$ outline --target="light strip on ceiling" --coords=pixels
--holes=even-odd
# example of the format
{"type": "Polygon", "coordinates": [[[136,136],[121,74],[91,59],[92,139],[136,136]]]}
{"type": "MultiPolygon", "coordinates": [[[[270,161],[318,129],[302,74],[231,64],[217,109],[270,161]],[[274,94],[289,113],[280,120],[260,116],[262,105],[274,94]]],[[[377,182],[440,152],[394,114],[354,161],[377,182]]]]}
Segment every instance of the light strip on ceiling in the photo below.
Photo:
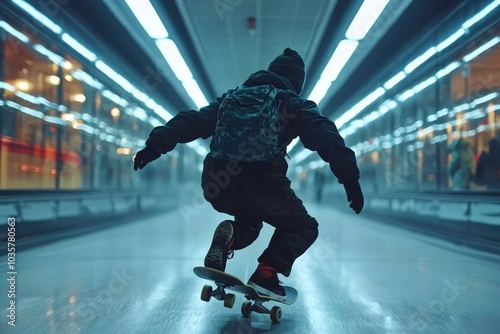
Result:
{"type": "Polygon", "coordinates": [[[107,64],[100,60],[98,60],[95,64],[97,68],[115,82],[119,84],[125,91],[130,92],[134,92],[135,88],[131,83],[122,76],[115,71],[109,66],[107,64]]]}
{"type": "Polygon", "coordinates": [[[18,39],[25,43],[27,43],[30,41],[29,37],[28,37],[17,30],[15,29],[4,21],[0,21],[0,28],[2,28],[8,33],[12,35],[18,39]]]}
{"type": "Polygon", "coordinates": [[[336,80],[339,74],[353,54],[359,44],[359,42],[351,40],[341,40],[331,57],[329,61],[323,71],[321,75],[321,79],[329,81],[332,81],[336,80]]]}
{"type": "Polygon", "coordinates": [[[314,88],[310,94],[308,98],[308,100],[314,101],[318,104],[323,99],[326,94],[332,83],[331,81],[320,79],[316,84],[314,88]]]}
{"type": "Polygon", "coordinates": [[[62,31],[62,28],[53,22],[44,15],[42,14],[29,4],[27,2],[20,0],[13,0],[11,1],[29,14],[35,19],[51,30],[55,33],[59,35],[62,31]]]}
{"type": "MultiPolygon", "coordinates": [[[[113,81],[120,85],[126,91],[130,93],[135,91],[134,86],[127,80],[102,61],[98,60],[96,55],[68,34],[64,33],[61,37],[63,41],[92,62],[96,59],[95,66],[105,74],[113,81]]],[[[59,35],[62,33],[62,29],[57,25],[35,9],[23,0],[12,0],[12,2],[24,10],[24,11],[59,35]]],[[[37,44],[32,47],[53,62],[61,66],[66,66],[63,58],[39,44],[37,44]]],[[[103,85],[86,73],[80,70],[73,71],[73,76],[79,80],[81,80],[99,90],[103,89],[103,85]]],[[[23,41],[28,42],[27,37],[19,33],[15,34],[16,31],[7,31],[10,33],[23,41]]],[[[161,114],[155,113],[167,120],[171,119],[171,115],[163,108],[161,114]]],[[[10,28],[6,23],[1,25],[6,31],[10,28]]],[[[141,0],[133,0],[134,3],[139,3],[141,0]]],[[[160,36],[168,36],[168,33],[160,36]]],[[[140,101],[144,103],[146,101],[140,101]]]]}
{"type": "Polygon", "coordinates": [[[443,69],[439,70],[436,74],[436,76],[439,80],[440,79],[445,76],[452,72],[461,66],[460,62],[457,62],[457,61],[450,64],[443,69]]]}
{"type": "Polygon", "coordinates": [[[181,54],[173,40],[168,39],[164,40],[157,40],[156,43],[159,49],[167,62],[179,81],[184,81],[193,78],[193,76],[190,70],[181,54]]]}
{"type": "Polygon", "coordinates": [[[417,68],[428,60],[434,55],[435,55],[437,51],[437,47],[432,47],[429,49],[421,55],[408,64],[404,69],[404,71],[408,74],[415,70],[417,68]]]}
{"type": "Polygon", "coordinates": [[[335,123],[338,128],[342,127],[344,124],[359,114],[363,110],[374,102],[379,98],[384,95],[386,89],[379,87],[360,101],[355,105],[336,120],[335,123]]]}
{"type": "Polygon", "coordinates": [[[451,45],[456,41],[462,36],[465,34],[465,30],[464,28],[460,28],[458,31],[451,35],[446,39],[442,42],[436,46],[437,51],[440,52],[451,45]]]}
{"type": "Polygon", "coordinates": [[[498,6],[500,5],[500,0],[495,0],[471,18],[465,22],[462,26],[465,30],[469,28],[484,18],[498,6]]]}
{"type": "Polygon", "coordinates": [[[403,71],[400,72],[390,79],[383,85],[385,89],[389,90],[390,89],[392,88],[400,82],[406,77],[406,73],[403,71]]]}
{"type": "Polygon", "coordinates": [[[182,84],[191,98],[199,109],[203,107],[208,105],[208,102],[205,97],[203,93],[195,80],[191,78],[191,79],[186,80],[182,81],[182,84]]]}
{"type": "MultiPolygon", "coordinates": [[[[441,50],[449,46],[459,38],[463,33],[462,29],[460,29],[445,40],[436,47],[432,47],[423,54],[408,64],[405,68],[405,72],[410,73],[424,62],[434,55],[439,50],[441,50]]],[[[464,61],[469,61],[500,42],[500,37],[497,36],[485,44],[464,57],[464,61]]],[[[474,16],[474,24],[486,16],[486,14],[490,12],[500,4],[500,0],[496,0],[485,8],[481,12],[474,16]]],[[[436,73],[436,78],[439,79],[447,75],[460,66],[460,62],[453,62],[436,73]]],[[[403,101],[415,94],[412,88],[399,95],[398,99],[403,101]]],[[[386,84],[397,76],[390,79],[386,84]]],[[[345,123],[341,125],[337,124],[339,128],[345,123]]],[[[472,19],[466,22],[473,22],[472,19]]],[[[470,27],[469,23],[465,26],[470,27]]]]}
{"type": "Polygon", "coordinates": [[[157,46],[160,51],[179,81],[181,81],[184,87],[191,87],[195,91],[185,90],[190,97],[199,109],[209,104],[194,78],[188,66],[177,47],[175,43],[172,39],[166,39],[169,35],[158,14],[154,7],[149,0],[124,0],[132,12],[149,36],[154,39],[157,46]]]}
{"type": "Polygon", "coordinates": [[[463,57],[464,62],[468,62],[475,58],[481,54],[494,46],[500,42],[500,37],[498,36],[491,40],[481,46],[472,52],[467,55],[463,57]]]}
{"type": "Polygon", "coordinates": [[[169,35],[158,14],[152,5],[149,0],[124,0],[130,9],[144,29],[149,36],[154,39],[165,39],[169,35]]]}
{"type": "Polygon", "coordinates": [[[97,56],[92,52],[85,47],[67,33],[63,33],[61,37],[63,41],[83,56],[92,62],[94,62],[97,60],[97,56]]]}
{"type": "Polygon", "coordinates": [[[358,11],[346,32],[346,38],[354,40],[360,40],[364,38],[373,25],[377,20],[389,2],[389,0],[365,0],[358,11]]]}

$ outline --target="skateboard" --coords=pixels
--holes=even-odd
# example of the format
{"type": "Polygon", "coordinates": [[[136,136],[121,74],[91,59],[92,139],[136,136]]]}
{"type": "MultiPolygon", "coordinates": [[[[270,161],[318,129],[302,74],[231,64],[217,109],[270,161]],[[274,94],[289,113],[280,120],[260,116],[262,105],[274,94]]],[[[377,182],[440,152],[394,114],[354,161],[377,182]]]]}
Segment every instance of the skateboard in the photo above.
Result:
{"type": "Polygon", "coordinates": [[[244,294],[247,301],[242,302],[241,312],[244,317],[248,318],[252,312],[262,313],[270,315],[272,322],[277,323],[281,321],[282,312],[280,306],[274,306],[270,310],[263,305],[264,302],[272,301],[288,305],[294,304],[298,297],[298,293],[296,289],[288,286],[284,286],[287,298],[283,301],[272,297],[260,295],[253,287],[244,283],[238,278],[234,276],[218,270],[206,267],[196,267],[192,270],[199,277],[207,280],[214,281],[217,287],[215,290],[209,285],[204,286],[201,293],[201,300],[206,302],[210,301],[211,297],[224,301],[224,306],[228,308],[232,308],[235,300],[235,295],[226,293],[226,289],[244,294]]]}

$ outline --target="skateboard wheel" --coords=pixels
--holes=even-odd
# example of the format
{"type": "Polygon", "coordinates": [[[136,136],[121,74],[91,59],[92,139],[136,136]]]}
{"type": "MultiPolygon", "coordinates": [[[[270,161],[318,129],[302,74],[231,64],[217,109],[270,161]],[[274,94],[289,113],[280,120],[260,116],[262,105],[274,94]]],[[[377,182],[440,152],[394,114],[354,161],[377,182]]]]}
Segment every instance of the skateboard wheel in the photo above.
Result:
{"type": "Polygon", "coordinates": [[[279,323],[281,319],[282,312],[280,307],[274,306],[271,310],[270,316],[273,323],[279,323]]]}
{"type": "Polygon", "coordinates": [[[235,295],[233,294],[227,294],[225,298],[224,299],[224,307],[228,308],[232,308],[234,304],[235,300],[235,295]]]}
{"type": "Polygon", "coordinates": [[[201,300],[207,302],[209,302],[211,298],[211,295],[213,290],[211,286],[209,285],[204,285],[204,286],[201,293],[201,300]]]}
{"type": "Polygon", "coordinates": [[[251,302],[249,301],[244,301],[241,306],[241,312],[243,316],[243,317],[248,318],[250,316],[251,312],[251,302]]]}

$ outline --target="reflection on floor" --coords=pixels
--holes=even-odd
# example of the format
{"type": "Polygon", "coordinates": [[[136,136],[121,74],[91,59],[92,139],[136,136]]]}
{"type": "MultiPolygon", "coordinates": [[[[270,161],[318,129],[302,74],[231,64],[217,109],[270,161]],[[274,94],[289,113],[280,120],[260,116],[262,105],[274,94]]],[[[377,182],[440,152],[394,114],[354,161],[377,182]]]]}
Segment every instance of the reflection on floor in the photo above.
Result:
{"type": "MultiPolygon", "coordinates": [[[[268,315],[252,314],[249,320],[239,314],[243,295],[238,295],[233,309],[224,308],[222,303],[215,300],[206,303],[200,300],[201,289],[207,282],[196,277],[192,271],[193,266],[201,265],[215,226],[228,216],[217,214],[207,206],[194,208],[189,217],[176,210],[151,218],[25,251],[17,254],[16,328],[8,327],[6,315],[7,291],[0,292],[0,300],[4,314],[0,323],[0,333],[261,333],[270,331],[280,333],[497,333],[500,326],[500,258],[374,222],[354,214],[344,213],[311,204],[308,210],[320,221],[320,235],[316,243],[297,261],[291,276],[281,280],[299,290],[299,300],[291,306],[281,305],[283,312],[281,324],[272,324],[268,315]]],[[[236,254],[228,263],[227,271],[245,280],[254,270],[257,258],[272,234],[272,229],[266,226],[257,242],[236,254]]],[[[6,269],[6,257],[0,263],[6,269]]]]}

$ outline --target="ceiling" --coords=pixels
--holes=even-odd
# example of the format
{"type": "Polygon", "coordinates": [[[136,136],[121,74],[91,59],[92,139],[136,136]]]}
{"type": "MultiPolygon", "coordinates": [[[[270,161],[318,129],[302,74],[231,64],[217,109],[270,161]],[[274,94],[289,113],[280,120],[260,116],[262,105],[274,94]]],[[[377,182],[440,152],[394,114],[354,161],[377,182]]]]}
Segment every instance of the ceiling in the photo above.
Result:
{"type": "Polygon", "coordinates": [[[217,92],[223,92],[240,84],[252,73],[261,69],[267,69],[269,63],[288,46],[300,53],[308,65],[313,57],[331,15],[337,3],[335,0],[277,0],[271,1],[259,0],[231,1],[232,5],[218,7],[215,1],[184,0],[176,0],[184,22],[188,29],[190,37],[194,44],[212,84],[217,92]],[[247,19],[255,18],[255,29],[250,29],[247,24],[247,19]]]}
{"type": "MultiPolygon", "coordinates": [[[[189,66],[209,102],[228,89],[240,84],[254,71],[267,68],[269,62],[287,47],[295,48],[305,59],[307,75],[304,95],[309,94],[337,44],[363,0],[159,0],[150,0],[189,66]],[[248,17],[255,17],[255,30],[248,29],[247,22],[248,17]]],[[[442,16],[464,1],[458,0],[391,0],[388,8],[390,14],[375,25],[358,49],[326,96],[321,106],[327,116],[334,117],[328,111],[333,109],[332,103],[337,104],[355,94],[361,85],[380,70],[381,64],[388,66],[387,61],[402,51],[415,36],[421,35],[428,24],[442,16]]],[[[175,77],[151,38],[146,34],[126,5],[124,0],[88,0],[84,1],[70,1],[63,7],[114,52],[122,57],[129,66],[141,76],[147,75],[147,69],[153,69],[162,77],[154,92],[169,100],[172,115],[183,109],[196,109],[180,83],[175,77]]]]}

